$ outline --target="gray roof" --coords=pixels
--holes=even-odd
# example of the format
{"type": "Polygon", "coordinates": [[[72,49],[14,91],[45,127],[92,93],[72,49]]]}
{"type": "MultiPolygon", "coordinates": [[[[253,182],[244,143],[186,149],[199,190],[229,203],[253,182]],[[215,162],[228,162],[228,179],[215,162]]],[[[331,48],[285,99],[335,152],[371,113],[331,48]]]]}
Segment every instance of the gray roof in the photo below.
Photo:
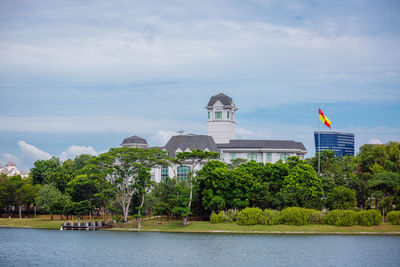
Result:
{"type": "Polygon", "coordinates": [[[184,151],[189,148],[190,149],[196,149],[205,150],[206,148],[210,151],[220,152],[219,151],[212,137],[207,135],[195,135],[192,134],[188,135],[184,135],[172,136],[163,149],[167,150],[169,157],[175,157],[175,153],[178,148],[184,151]]]}
{"type": "Polygon", "coordinates": [[[253,148],[258,149],[256,148],[265,149],[291,149],[302,150],[306,151],[306,149],[303,144],[303,143],[290,140],[230,140],[230,142],[226,144],[217,144],[218,149],[235,148],[241,148],[245,149],[247,148],[251,149],[253,148]]]}
{"type": "Polygon", "coordinates": [[[232,98],[222,93],[216,95],[211,97],[207,105],[208,106],[213,106],[218,100],[225,106],[233,105],[233,101],[232,98]]]}
{"type": "Polygon", "coordinates": [[[143,138],[139,137],[135,135],[130,137],[129,137],[125,139],[124,139],[122,144],[133,144],[131,143],[140,144],[147,144],[147,141],[143,138]]]}

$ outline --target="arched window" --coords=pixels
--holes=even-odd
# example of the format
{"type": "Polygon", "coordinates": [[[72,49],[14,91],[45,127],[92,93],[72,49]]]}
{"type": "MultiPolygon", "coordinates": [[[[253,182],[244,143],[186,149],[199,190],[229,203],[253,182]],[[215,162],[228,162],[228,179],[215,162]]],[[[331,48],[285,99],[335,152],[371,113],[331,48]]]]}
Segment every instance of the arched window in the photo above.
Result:
{"type": "Polygon", "coordinates": [[[247,154],[247,158],[249,161],[253,160],[257,161],[257,154],[255,153],[249,153],[247,154]]]}
{"type": "Polygon", "coordinates": [[[183,181],[183,180],[187,180],[188,175],[190,171],[190,167],[188,166],[179,166],[177,169],[177,176],[178,180],[183,181]]]}
{"type": "Polygon", "coordinates": [[[169,178],[168,166],[163,166],[161,169],[161,181],[165,181],[168,177],[169,178]]]}

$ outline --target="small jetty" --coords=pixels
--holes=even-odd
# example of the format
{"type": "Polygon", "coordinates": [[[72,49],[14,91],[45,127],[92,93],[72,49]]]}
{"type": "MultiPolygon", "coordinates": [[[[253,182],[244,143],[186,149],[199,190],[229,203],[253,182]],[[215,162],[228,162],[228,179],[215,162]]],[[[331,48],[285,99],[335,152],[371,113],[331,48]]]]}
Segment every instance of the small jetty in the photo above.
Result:
{"type": "Polygon", "coordinates": [[[95,221],[91,222],[64,222],[62,226],[61,224],[60,230],[97,230],[101,228],[105,228],[109,226],[109,225],[104,222],[100,221],[95,221]]]}

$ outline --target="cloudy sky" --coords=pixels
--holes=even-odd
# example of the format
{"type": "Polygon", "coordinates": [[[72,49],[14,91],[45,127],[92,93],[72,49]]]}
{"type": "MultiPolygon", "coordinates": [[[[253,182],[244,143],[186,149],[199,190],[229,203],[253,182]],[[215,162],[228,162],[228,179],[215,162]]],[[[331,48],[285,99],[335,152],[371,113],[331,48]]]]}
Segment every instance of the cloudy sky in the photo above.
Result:
{"type": "Polygon", "coordinates": [[[12,160],[22,169],[28,169],[36,159],[45,159],[54,154],[62,159],[72,158],[81,153],[99,154],[119,145],[125,137],[135,134],[146,138],[150,145],[163,145],[171,135],[182,129],[187,133],[205,134],[207,113],[204,107],[211,96],[222,92],[232,97],[237,107],[237,138],[297,140],[304,143],[311,157],[314,153],[313,131],[318,129],[318,106],[333,121],[332,130],[355,132],[357,148],[364,143],[381,143],[400,140],[400,1],[365,1],[361,0],[329,1],[217,1],[126,1],[36,1],[2,0],[0,6],[0,165],[12,160]]]}

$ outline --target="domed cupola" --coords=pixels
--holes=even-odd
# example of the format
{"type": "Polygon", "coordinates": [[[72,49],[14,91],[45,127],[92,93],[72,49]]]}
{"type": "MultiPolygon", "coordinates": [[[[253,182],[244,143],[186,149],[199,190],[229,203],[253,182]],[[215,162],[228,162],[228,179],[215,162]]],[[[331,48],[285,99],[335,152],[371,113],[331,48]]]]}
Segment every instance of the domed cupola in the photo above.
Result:
{"type": "Polygon", "coordinates": [[[147,143],[146,139],[143,138],[135,135],[124,139],[121,145],[121,146],[126,147],[144,148],[148,147],[148,143],[147,143]]]}
{"type": "Polygon", "coordinates": [[[229,143],[229,140],[235,139],[235,113],[237,109],[233,102],[232,98],[222,93],[216,95],[211,97],[206,107],[204,107],[208,110],[207,131],[208,135],[213,137],[215,143],[220,144],[225,143],[229,143]]]}

